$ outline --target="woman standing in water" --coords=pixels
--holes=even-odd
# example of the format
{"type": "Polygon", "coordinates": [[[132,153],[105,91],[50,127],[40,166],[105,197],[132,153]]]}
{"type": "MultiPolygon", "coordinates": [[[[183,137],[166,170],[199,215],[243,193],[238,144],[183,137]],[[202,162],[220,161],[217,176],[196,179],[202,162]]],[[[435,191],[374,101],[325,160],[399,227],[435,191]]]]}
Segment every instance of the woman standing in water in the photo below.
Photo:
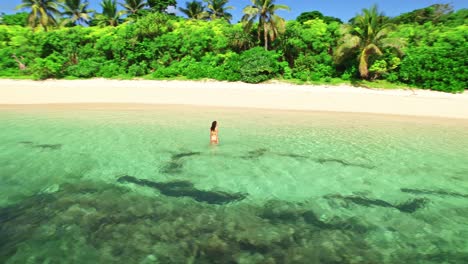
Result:
{"type": "Polygon", "coordinates": [[[218,134],[218,130],[217,121],[213,121],[210,130],[210,144],[218,144],[219,142],[218,134]]]}

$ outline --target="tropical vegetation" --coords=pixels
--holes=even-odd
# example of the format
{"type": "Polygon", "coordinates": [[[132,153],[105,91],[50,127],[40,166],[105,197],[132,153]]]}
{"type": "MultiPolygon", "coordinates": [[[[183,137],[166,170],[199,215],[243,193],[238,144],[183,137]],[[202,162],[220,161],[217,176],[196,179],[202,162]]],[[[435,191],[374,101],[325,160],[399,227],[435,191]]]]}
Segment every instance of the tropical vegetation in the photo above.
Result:
{"type": "Polygon", "coordinates": [[[394,29],[393,24],[388,23],[389,19],[382,14],[384,13],[379,13],[375,5],[369,9],[364,9],[362,14],[359,15],[354,18],[351,23],[342,25],[341,39],[339,45],[335,51],[335,57],[338,62],[342,62],[345,58],[353,55],[357,57],[359,73],[362,78],[369,78],[369,61],[372,56],[377,57],[383,55],[383,49],[389,47],[402,54],[402,38],[389,38],[388,35],[394,29]]]}
{"type": "Polygon", "coordinates": [[[276,12],[278,10],[290,10],[288,6],[275,4],[275,0],[251,0],[252,5],[245,7],[243,11],[245,15],[244,15],[242,19],[244,23],[245,30],[250,31],[254,23],[258,18],[258,26],[257,30],[258,34],[258,40],[260,41],[261,30],[263,32],[263,38],[265,50],[269,49],[268,48],[268,43],[269,39],[273,42],[280,34],[285,32],[285,20],[277,15],[276,12]]]}
{"type": "Polygon", "coordinates": [[[186,2],[186,8],[183,8],[179,7],[179,10],[184,14],[190,19],[207,19],[209,15],[207,11],[206,10],[206,6],[200,1],[199,1],[194,0],[190,2],[186,2]]]}
{"type": "Polygon", "coordinates": [[[91,16],[94,11],[88,8],[89,4],[87,1],[83,2],[80,0],[65,0],[62,4],[63,11],[61,12],[64,18],[65,18],[63,24],[71,23],[73,25],[79,25],[88,24],[91,19],[91,16]]]}
{"type": "Polygon", "coordinates": [[[48,27],[56,24],[55,15],[59,14],[59,2],[54,0],[22,0],[22,4],[18,5],[18,9],[24,8],[27,9],[31,9],[28,18],[28,23],[31,27],[35,28],[39,23],[43,27],[46,32],[48,27]]]}
{"type": "Polygon", "coordinates": [[[307,83],[334,83],[345,82],[360,83],[379,82],[452,92],[461,92],[467,88],[468,78],[466,63],[466,51],[468,47],[468,9],[455,11],[448,5],[434,5],[402,14],[396,17],[387,17],[373,5],[345,23],[338,19],[313,10],[301,13],[296,20],[287,21],[280,17],[280,10],[290,10],[287,6],[272,0],[252,0],[250,4],[240,8],[245,13],[240,22],[233,23],[228,0],[196,0],[188,2],[180,10],[185,17],[179,17],[172,13],[176,7],[176,0],[102,0],[99,10],[90,10],[87,0],[23,0],[17,14],[1,14],[0,19],[0,76],[43,79],[48,78],[132,78],[136,77],[152,79],[178,78],[197,79],[206,78],[257,83],[274,78],[307,83]]]}

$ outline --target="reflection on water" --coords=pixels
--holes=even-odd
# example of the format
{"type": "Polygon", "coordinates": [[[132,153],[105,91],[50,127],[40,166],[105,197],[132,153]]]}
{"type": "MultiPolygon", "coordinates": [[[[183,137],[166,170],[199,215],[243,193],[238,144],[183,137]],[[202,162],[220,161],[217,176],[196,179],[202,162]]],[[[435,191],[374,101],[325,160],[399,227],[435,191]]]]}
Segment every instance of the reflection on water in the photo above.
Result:
{"type": "Polygon", "coordinates": [[[468,263],[468,209],[466,205],[468,196],[468,139],[466,123],[443,120],[412,122],[395,118],[337,114],[262,111],[250,112],[247,119],[245,110],[168,107],[99,110],[89,107],[14,109],[0,111],[0,118],[3,128],[0,132],[0,263],[468,263]],[[222,145],[208,146],[208,127],[213,113],[224,118],[221,133],[222,145]]]}

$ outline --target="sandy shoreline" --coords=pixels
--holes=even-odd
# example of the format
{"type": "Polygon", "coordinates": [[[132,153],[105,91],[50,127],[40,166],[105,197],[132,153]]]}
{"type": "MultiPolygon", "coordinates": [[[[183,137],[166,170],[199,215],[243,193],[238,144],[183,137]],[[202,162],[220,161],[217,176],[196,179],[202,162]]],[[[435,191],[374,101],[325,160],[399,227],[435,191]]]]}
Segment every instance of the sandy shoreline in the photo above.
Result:
{"type": "Polygon", "coordinates": [[[468,93],[458,94],[451,94],[422,90],[376,90],[346,86],[325,86],[295,85],[282,83],[252,84],[209,81],[175,81],[117,80],[94,79],[88,80],[50,80],[44,81],[14,80],[2,79],[0,83],[0,105],[39,104],[54,104],[113,103],[151,104],[174,105],[187,105],[225,107],[258,108],[265,109],[322,111],[384,114],[468,119],[468,93]]]}

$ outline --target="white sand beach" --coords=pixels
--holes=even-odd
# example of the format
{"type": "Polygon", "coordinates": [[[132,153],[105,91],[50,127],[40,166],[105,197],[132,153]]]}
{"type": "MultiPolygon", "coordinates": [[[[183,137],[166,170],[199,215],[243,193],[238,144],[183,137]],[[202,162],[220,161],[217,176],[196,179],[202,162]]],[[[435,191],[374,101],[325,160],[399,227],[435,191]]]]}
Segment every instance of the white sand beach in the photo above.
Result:
{"type": "Polygon", "coordinates": [[[296,85],[278,82],[259,84],[249,84],[237,82],[199,81],[168,81],[92,79],[88,80],[50,80],[42,81],[1,79],[0,84],[0,105],[41,104],[123,103],[142,104],[187,105],[224,107],[236,107],[287,110],[328,111],[338,112],[367,113],[468,119],[468,93],[458,94],[452,94],[423,90],[387,90],[360,88],[349,86],[328,86],[296,85]]]}

